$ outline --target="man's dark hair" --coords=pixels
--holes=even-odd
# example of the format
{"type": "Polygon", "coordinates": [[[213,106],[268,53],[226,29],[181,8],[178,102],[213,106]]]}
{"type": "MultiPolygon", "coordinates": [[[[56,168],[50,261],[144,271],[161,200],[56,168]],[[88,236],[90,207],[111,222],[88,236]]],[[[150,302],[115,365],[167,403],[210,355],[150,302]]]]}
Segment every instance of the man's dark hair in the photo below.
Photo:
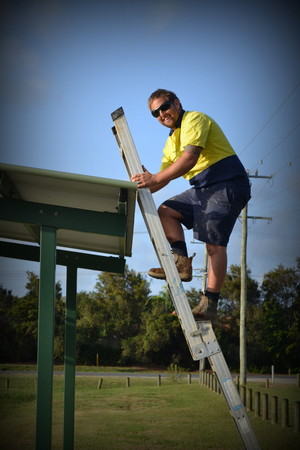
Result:
{"type": "Polygon", "coordinates": [[[165,96],[169,101],[173,101],[176,99],[178,99],[177,95],[173,92],[168,90],[162,89],[157,89],[157,90],[153,92],[150,96],[148,100],[148,105],[150,105],[150,104],[153,100],[162,96],[165,96]]]}

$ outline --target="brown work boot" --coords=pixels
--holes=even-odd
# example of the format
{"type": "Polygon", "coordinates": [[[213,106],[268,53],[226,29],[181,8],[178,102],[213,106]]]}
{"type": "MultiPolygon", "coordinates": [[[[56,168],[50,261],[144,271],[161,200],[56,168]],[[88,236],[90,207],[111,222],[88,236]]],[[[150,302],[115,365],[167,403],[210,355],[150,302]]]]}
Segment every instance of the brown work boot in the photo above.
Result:
{"type": "MultiPolygon", "coordinates": [[[[179,255],[176,253],[174,253],[174,261],[180,277],[181,281],[188,282],[192,280],[192,260],[195,255],[194,253],[192,257],[190,257],[179,255]]],[[[148,271],[149,275],[154,278],[163,280],[167,279],[163,268],[153,268],[148,271]]]]}
{"type": "Polygon", "coordinates": [[[216,323],[217,319],[217,311],[218,301],[216,301],[209,299],[204,295],[203,294],[200,303],[194,308],[193,308],[192,312],[195,318],[195,320],[209,320],[213,323],[216,323]]]}

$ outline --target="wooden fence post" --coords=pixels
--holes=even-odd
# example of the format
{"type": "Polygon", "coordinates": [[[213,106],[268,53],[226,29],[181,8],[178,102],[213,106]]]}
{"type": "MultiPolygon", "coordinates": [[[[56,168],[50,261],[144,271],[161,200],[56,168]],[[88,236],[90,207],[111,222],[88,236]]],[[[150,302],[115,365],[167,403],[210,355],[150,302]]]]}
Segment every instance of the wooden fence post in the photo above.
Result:
{"type": "Polygon", "coordinates": [[[200,371],[199,379],[199,383],[202,385],[204,385],[204,378],[205,374],[204,371],[200,371]]]}
{"type": "Polygon", "coordinates": [[[161,376],[160,373],[157,377],[157,386],[161,386],[161,376]]]}
{"type": "Polygon", "coordinates": [[[295,401],[297,402],[294,402],[294,431],[295,433],[299,433],[300,429],[300,403],[299,401],[295,401]]]}
{"type": "Polygon", "coordinates": [[[247,410],[250,411],[254,410],[253,409],[252,398],[252,390],[251,388],[247,388],[246,399],[247,410]]]}
{"type": "Polygon", "coordinates": [[[260,392],[255,392],[255,417],[260,417],[260,412],[261,414],[260,407],[260,392]]]}
{"type": "Polygon", "coordinates": [[[273,424],[277,424],[278,422],[278,397],[276,396],[272,396],[271,399],[271,423],[273,424]]]}
{"type": "Polygon", "coordinates": [[[284,428],[288,427],[289,423],[289,412],[288,399],[283,399],[282,402],[282,427],[284,428]]]}
{"type": "Polygon", "coordinates": [[[98,389],[100,390],[102,386],[103,380],[103,378],[101,377],[98,382],[98,389]]]}
{"type": "Polygon", "coordinates": [[[130,387],[130,377],[126,377],[126,387],[130,387]]]}
{"type": "Polygon", "coordinates": [[[268,394],[264,393],[262,396],[262,420],[268,420],[268,394]]]}
{"type": "Polygon", "coordinates": [[[216,376],[214,374],[214,390],[217,394],[218,392],[218,380],[216,376]]]}

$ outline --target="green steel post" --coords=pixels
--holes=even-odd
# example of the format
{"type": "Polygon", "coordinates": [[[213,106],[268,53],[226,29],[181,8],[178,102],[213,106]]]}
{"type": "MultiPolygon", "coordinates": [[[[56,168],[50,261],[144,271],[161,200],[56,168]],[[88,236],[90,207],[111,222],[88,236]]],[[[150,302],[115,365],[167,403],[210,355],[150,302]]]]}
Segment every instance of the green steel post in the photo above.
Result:
{"type": "Polygon", "coordinates": [[[36,429],[36,450],[51,450],[52,421],[52,396],[53,374],[53,356],[54,338],[55,316],[55,277],[56,255],[56,229],[42,226],[40,232],[40,275],[39,298],[38,340],[37,379],[36,429]]]}
{"type": "Polygon", "coordinates": [[[72,266],[68,266],[67,269],[66,316],[65,327],[65,375],[64,398],[64,450],[73,450],[74,444],[74,415],[75,381],[76,351],[76,301],[77,279],[77,268],[72,266]]]}

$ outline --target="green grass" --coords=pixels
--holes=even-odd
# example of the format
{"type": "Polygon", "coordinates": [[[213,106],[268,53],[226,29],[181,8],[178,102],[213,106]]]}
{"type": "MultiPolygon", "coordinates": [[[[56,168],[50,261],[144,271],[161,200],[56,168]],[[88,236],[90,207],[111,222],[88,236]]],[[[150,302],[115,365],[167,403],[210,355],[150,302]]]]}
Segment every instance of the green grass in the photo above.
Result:
{"type": "MultiPolygon", "coordinates": [[[[103,377],[102,389],[98,389],[98,377],[76,376],[75,417],[75,449],[93,450],[104,449],[116,450],[177,449],[241,449],[243,444],[228,410],[223,397],[198,384],[195,379],[190,386],[184,379],[180,384],[171,384],[171,378],[163,378],[161,387],[156,385],[156,379],[143,379],[131,378],[130,388],[125,387],[126,378],[117,377],[103,377]]],[[[2,372],[0,379],[0,450],[30,450],[35,448],[35,377],[31,375],[9,375],[10,385],[6,390],[6,374],[2,372]]],[[[295,434],[292,428],[283,429],[280,424],[275,425],[254,417],[254,412],[250,412],[249,417],[263,450],[297,449],[299,445],[299,435],[295,434]]],[[[54,450],[62,448],[63,436],[63,376],[55,376],[53,394],[53,431],[52,446],[54,450]]],[[[300,399],[300,390],[290,386],[272,387],[272,394],[295,401],[300,399]]],[[[253,383],[253,390],[263,391],[264,387],[253,383]]]]}
{"type": "MultiPolygon", "coordinates": [[[[166,370],[152,370],[147,368],[139,367],[128,367],[110,366],[112,367],[106,366],[84,366],[76,365],[76,371],[81,372],[79,371],[86,372],[109,372],[122,373],[126,372],[130,373],[130,372],[134,373],[138,372],[142,373],[144,372],[151,373],[159,373],[166,372],[166,370]]],[[[22,371],[29,372],[36,371],[37,367],[36,364],[0,364],[0,373],[4,374],[8,371],[14,371],[18,372],[22,371]]],[[[64,365],[55,365],[54,368],[55,371],[64,371],[64,365]]]]}

